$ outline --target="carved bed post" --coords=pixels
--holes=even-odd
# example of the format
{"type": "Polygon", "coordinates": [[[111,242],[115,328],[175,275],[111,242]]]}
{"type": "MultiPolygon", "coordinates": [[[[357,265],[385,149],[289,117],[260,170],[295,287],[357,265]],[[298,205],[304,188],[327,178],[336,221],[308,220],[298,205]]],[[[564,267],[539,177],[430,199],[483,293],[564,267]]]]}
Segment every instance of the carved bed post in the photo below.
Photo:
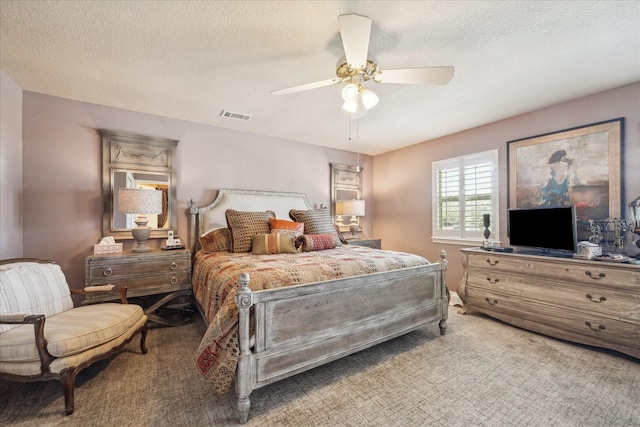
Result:
{"type": "Polygon", "coordinates": [[[196,203],[195,199],[189,199],[189,207],[187,211],[189,213],[190,217],[189,248],[191,249],[192,259],[195,255],[196,245],[196,220],[197,212],[196,203]]]}
{"type": "Polygon", "coordinates": [[[248,273],[242,273],[239,278],[240,288],[237,292],[236,297],[236,301],[239,311],[239,339],[240,355],[238,361],[236,377],[236,390],[238,398],[237,405],[240,423],[243,424],[247,422],[250,406],[250,401],[249,396],[252,390],[252,361],[249,341],[250,327],[249,329],[250,315],[250,308],[253,304],[252,297],[252,292],[248,286],[250,278],[248,273]]]}
{"type": "Polygon", "coordinates": [[[446,258],[446,251],[441,249],[440,256],[440,263],[442,267],[440,274],[441,280],[442,304],[442,317],[439,323],[440,333],[442,335],[444,335],[446,331],[448,316],[449,294],[446,282],[446,272],[448,269],[448,261],[446,258]]]}

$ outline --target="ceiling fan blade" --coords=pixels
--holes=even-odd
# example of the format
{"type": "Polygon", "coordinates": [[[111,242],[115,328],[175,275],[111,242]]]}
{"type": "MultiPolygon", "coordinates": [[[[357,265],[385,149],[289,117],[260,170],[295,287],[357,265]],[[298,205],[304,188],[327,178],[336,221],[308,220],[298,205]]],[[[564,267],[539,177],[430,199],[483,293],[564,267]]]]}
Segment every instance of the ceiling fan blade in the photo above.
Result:
{"type": "Polygon", "coordinates": [[[338,22],[341,36],[346,58],[348,64],[357,69],[364,67],[366,65],[369,43],[371,28],[371,19],[367,17],[355,14],[343,15],[338,16],[338,22]]]}
{"type": "Polygon", "coordinates": [[[330,79],[306,84],[305,84],[273,91],[272,90],[272,95],[284,95],[313,89],[338,84],[343,81],[337,78],[330,79]]]}
{"type": "Polygon", "coordinates": [[[454,77],[454,67],[450,66],[442,66],[440,67],[431,67],[388,70],[383,70],[373,79],[382,83],[420,84],[426,84],[445,85],[454,77]]]}

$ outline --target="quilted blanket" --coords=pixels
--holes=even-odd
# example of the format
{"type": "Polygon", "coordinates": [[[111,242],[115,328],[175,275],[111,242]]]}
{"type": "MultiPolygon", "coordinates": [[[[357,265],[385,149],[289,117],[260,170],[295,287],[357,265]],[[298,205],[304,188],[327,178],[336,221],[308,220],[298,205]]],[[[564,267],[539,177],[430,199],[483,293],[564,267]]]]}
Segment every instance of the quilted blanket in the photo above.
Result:
{"type": "Polygon", "coordinates": [[[365,247],[344,245],[335,249],[322,251],[291,254],[265,255],[253,255],[249,253],[233,253],[225,252],[205,253],[201,251],[196,254],[193,272],[193,286],[194,294],[209,322],[209,326],[196,353],[196,368],[219,394],[227,392],[233,382],[239,354],[238,327],[238,311],[235,301],[235,295],[241,273],[248,272],[250,276],[249,288],[255,291],[329,280],[430,264],[427,260],[417,255],[391,251],[376,250],[365,247]]]}

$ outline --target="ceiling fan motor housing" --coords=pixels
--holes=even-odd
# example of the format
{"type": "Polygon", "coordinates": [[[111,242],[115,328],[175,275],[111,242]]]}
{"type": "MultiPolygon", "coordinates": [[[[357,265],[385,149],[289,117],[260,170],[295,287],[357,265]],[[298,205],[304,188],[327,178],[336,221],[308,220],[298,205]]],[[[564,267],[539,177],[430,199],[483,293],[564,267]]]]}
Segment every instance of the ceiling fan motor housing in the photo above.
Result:
{"type": "Polygon", "coordinates": [[[379,72],[377,64],[375,63],[375,59],[369,54],[365,68],[359,69],[355,68],[348,64],[346,57],[342,57],[336,64],[336,73],[337,77],[344,81],[351,80],[354,75],[361,75],[362,81],[373,80],[379,72]]]}

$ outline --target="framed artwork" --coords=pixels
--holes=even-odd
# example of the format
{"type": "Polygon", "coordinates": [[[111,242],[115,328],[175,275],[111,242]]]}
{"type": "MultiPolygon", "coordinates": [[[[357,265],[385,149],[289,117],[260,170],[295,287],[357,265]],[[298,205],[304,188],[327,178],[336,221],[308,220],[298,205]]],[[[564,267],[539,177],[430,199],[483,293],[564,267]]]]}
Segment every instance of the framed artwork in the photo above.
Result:
{"type": "Polygon", "coordinates": [[[621,195],[621,155],[624,126],[624,117],[612,120],[512,141],[508,141],[508,203],[510,208],[575,205],[579,238],[588,235],[588,219],[601,220],[621,217],[622,204],[621,195]]]}

